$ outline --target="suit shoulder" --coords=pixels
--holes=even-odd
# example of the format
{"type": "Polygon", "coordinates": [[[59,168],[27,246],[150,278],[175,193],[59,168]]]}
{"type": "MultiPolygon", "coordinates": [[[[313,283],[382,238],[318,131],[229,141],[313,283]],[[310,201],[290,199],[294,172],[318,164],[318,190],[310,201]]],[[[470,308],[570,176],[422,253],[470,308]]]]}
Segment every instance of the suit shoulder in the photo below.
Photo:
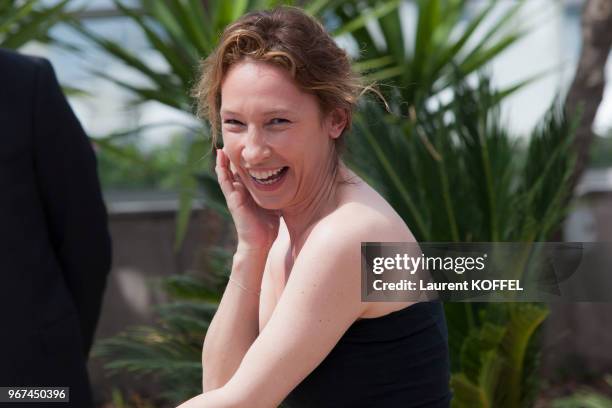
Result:
{"type": "Polygon", "coordinates": [[[51,64],[46,58],[35,56],[22,54],[14,51],[0,48],[0,77],[8,84],[15,83],[16,80],[19,83],[25,80],[31,80],[38,75],[41,69],[47,70],[51,68],[51,64]]]}
{"type": "Polygon", "coordinates": [[[46,66],[50,64],[46,58],[38,56],[23,54],[16,51],[3,48],[0,48],[0,61],[3,64],[9,64],[17,67],[24,68],[30,67],[33,68],[39,67],[42,65],[46,66]]]}

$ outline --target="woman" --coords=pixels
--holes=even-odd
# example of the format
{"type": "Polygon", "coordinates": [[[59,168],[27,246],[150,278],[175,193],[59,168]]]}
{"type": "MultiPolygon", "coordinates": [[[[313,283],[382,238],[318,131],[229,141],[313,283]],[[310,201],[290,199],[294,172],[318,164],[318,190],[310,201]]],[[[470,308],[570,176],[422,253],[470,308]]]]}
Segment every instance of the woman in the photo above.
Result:
{"type": "Polygon", "coordinates": [[[340,157],[344,136],[351,127],[351,116],[363,87],[351,68],[347,54],[334,43],[321,24],[295,7],[280,7],[273,10],[250,13],[227,27],[215,52],[204,62],[202,77],[196,91],[202,114],[210,120],[214,136],[221,128],[224,148],[217,151],[216,173],[236,226],[238,242],[229,281],[203,344],[203,393],[182,404],[179,408],[206,407],[306,407],[448,407],[450,398],[448,383],[448,350],[443,310],[439,302],[362,302],[360,296],[360,245],[362,241],[416,241],[402,219],[380,195],[344,165],[340,157]]]}

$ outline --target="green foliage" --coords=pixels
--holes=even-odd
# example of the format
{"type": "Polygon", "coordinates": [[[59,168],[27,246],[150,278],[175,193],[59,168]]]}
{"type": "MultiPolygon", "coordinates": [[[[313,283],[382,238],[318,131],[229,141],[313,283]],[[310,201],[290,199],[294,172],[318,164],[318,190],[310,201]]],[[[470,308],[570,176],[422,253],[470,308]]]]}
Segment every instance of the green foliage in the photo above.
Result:
{"type": "Polygon", "coordinates": [[[607,168],[612,167],[612,130],[607,135],[601,136],[596,135],[591,148],[589,160],[589,168],[607,168]]]}
{"type": "MultiPolygon", "coordinates": [[[[612,398],[599,392],[585,388],[577,392],[571,396],[559,398],[552,402],[552,408],[612,408],[612,398]]],[[[608,384],[612,387],[612,376],[608,374],[607,379],[608,384]]]]}
{"type": "Polygon", "coordinates": [[[201,353],[204,336],[218,306],[221,290],[227,283],[228,262],[232,256],[220,248],[210,248],[206,255],[210,260],[209,264],[216,268],[205,279],[197,278],[187,275],[172,276],[164,279],[160,282],[164,290],[171,298],[170,302],[156,306],[155,311],[158,318],[155,326],[138,326],[132,327],[116,336],[96,342],[92,353],[93,357],[103,359],[109,373],[127,372],[137,377],[151,376],[164,385],[158,397],[176,402],[183,401],[202,392],[202,374],[201,353]]]}
{"type": "MultiPolygon", "coordinates": [[[[451,63],[458,65],[466,76],[474,72],[519,39],[525,30],[517,29],[513,19],[522,2],[511,8],[484,35],[481,40],[469,46],[476,30],[491,13],[494,2],[490,2],[468,25],[457,38],[453,36],[466,8],[466,0],[420,0],[415,2],[419,10],[415,42],[412,47],[405,41],[400,28],[399,0],[385,2],[346,0],[317,0],[304,5],[305,10],[326,22],[339,20],[335,28],[329,28],[334,36],[349,35],[357,41],[362,51],[355,64],[355,69],[364,73],[368,79],[396,85],[404,102],[413,106],[416,101],[438,93],[448,87],[451,63]],[[367,27],[367,22],[379,22],[387,49],[380,49],[367,27]]],[[[167,1],[139,0],[139,13],[127,7],[119,0],[114,0],[117,7],[140,28],[151,46],[165,62],[168,69],[155,70],[118,43],[99,36],[78,22],[72,22],[75,28],[107,53],[148,79],[149,86],[136,85],[111,76],[99,69],[93,69],[96,74],[130,91],[142,102],[153,100],[170,107],[194,114],[194,102],[188,95],[196,77],[199,61],[213,50],[224,27],[248,11],[272,7],[279,4],[298,4],[296,1],[267,0],[230,2],[219,0],[203,3],[197,0],[184,1],[176,0],[167,1]]],[[[201,179],[213,178],[209,155],[203,155],[200,160],[190,156],[191,163],[182,162],[176,166],[181,175],[176,178],[176,189],[181,191],[176,242],[178,247],[182,241],[194,196],[193,191],[199,172],[201,179]]],[[[185,141],[188,150],[201,151],[210,138],[208,125],[195,132],[204,137],[197,141],[191,138],[185,141]]],[[[206,182],[206,193],[214,198],[219,196],[218,185],[206,182]]],[[[500,93],[505,95],[517,89],[528,80],[500,93]]]]}
{"type": "MultiPolygon", "coordinates": [[[[218,0],[203,2],[196,0],[170,0],[162,2],[153,0],[139,0],[138,12],[126,6],[119,0],[113,0],[114,4],[141,29],[148,41],[151,48],[156,51],[166,64],[168,69],[157,70],[149,66],[119,43],[99,36],[77,21],[72,21],[72,26],[107,53],[148,79],[149,86],[144,87],[131,84],[108,75],[103,70],[94,70],[96,74],[132,92],[144,102],[153,100],[170,107],[194,114],[194,103],[188,93],[194,84],[200,60],[210,54],[216,45],[220,34],[227,25],[249,11],[265,9],[282,4],[296,4],[296,1],[267,0],[248,0],[233,2],[218,0]]],[[[365,28],[366,18],[381,16],[397,8],[398,1],[390,1],[376,7],[373,13],[359,13],[351,18],[347,18],[342,28],[342,33],[348,33],[365,28]]],[[[321,16],[332,7],[337,7],[341,4],[352,3],[347,1],[317,1],[304,6],[306,11],[312,14],[321,16]]]]}
{"type": "Polygon", "coordinates": [[[2,0],[0,3],[0,48],[18,49],[30,41],[35,40],[42,42],[50,42],[51,38],[48,33],[52,26],[59,22],[67,19],[65,8],[69,0],[63,0],[52,6],[41,6],[40,1],[36,0],[2,0]]]}
{"type": "Polygon", "coordinates": [[[524,397],[523,384],[526,379],[523,368],[525,361],[527,347],[536,330],[545,318],[548,312],[545,307],[531,304],[518,303],[514,304],[493,304],[479,311],[481,324],[478,328],[470,330],[462,345],[460,356],[461,371],[453,374],[451,380],[455,395],[453,407],[485,408],[490,407],[528,407],[532,402],[524,397]]]}
{"type": "MultiPolygon", "coordinates": [[[[457,30],[468,9],[466,0],[416,0],[410,3],[418,10],[414,37],[403,37],[401,11],[399,7],[390,7],[378,20],[383,36],[384,45],[380,46],[373,32],[364,27],[352,31],[351,35],[358,43],[362,53],[355,66],[359,70],[364,72],[370,80],[382,81],[395,86],[401,100],[408,107],[439,93],[448,87],[456,73],[453,67],[457,66],[464,77],[477,71],[516,42],[526,33],[527,28],[518,25],[515,17],[524,2],[519,1],[502,14],[490,28],[476,38],[476,34],[483,26],[483,22],[491,17],[496,2],[488,1],[476,15],[468,21],[465,28],[461,32],[457,30]]],[[[366,10],[376,8],[379,2],[372,0],[362,2],[345,2],[332,10],[341,20],[341,26],[333,33],[340,34],[345,33],[345,26],[366,10]]]]}
{"type": "Polygon", "coordinates": [[[496,94],[485,77],[481,77],[479,84],[476,88],[467,87],[459,77],[453,88],[454,99],[449,105],[432,110],[424,104],[418,105],[409,119],[389,115],[377,104],[366,100],[355,119],[355,128],[350,138],[347,161],[363,178],[368,180],[381,191],[410,227],[418,241],[490,242],[503,241],[532,241],[546,238],[559,221],[561,199],[568,193],[566,183],[572,167],[570,152],[573,129],[554,104],[541,124],[528,139],[526,148],[507,132],[499,118],[496,94]]]}
{"type": "Polygon", "coordinates": [[[98,147],[97,158],[102,187],[106,189],[122,189],[139,190],[144,189],[171,190],[175,189],[178,183],[178,177],[175,167],[177,162],[183,162],[183,157],[187,154],[182,138],[174,137],[169,143],[161,146],[156,146],[145,152],[134,138],[127,138],[118,142],[112,141],[108,138],[100,139],[93,139],[94,144],[98,147]]]}
{"type": "Polygon", "coordinates": [[[155,405],[153,403],[143,399],[140,395],[134,393],[130,393],[127,402],[123,393],[117,388],[113,388],[111,395],[112,403],[112,408],[155,408],[155,405]]]}
{"type": "MultiPolygon", "coordinates": [[[[567,185],[574,159],[570,149],[574,127],[554,104],[525,144],[507,132],[500,120],[498,108],[499,94],[492,89],[487,78],[482,76],[476,87],[468,87],[460,75],[452,83],[453,100],[447,105],[435,104],[435,100],[415,106],[408,119],[388,114],[377,104],[366,100],[356,118],[347,158],[352,168],[381,192],[404,219],[419,242],[494,242],[503,241],[532,242],[546,239],[558,225],[564,211],[563,200],[569,192],[567,185]]],[[[534,378],[537,358],[536,333],[547,312],[544,307],[528,304],[489,304],[447,303],[445,307],[449,331],[455,407],[517,407],[530,406],[537,383],[534,378]]]]}
{"type": "Polygon", "coordinates": [[[604,395],[594,392],[585,391],[579,393],[574,396],[554,401],[553,408],[612,408],[612,399],[604,395]]]}

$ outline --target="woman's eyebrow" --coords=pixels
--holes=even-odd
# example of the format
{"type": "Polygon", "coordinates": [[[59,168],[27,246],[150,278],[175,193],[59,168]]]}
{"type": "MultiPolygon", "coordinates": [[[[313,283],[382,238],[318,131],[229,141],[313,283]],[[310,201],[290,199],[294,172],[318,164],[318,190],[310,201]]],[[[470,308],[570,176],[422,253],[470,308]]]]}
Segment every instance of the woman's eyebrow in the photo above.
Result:
{"type": "Polygon", "coordinates": [[[264,115],[279,114],[290,114],[293,112],[287,109],[275,109],[269,111],[263,112],[264,115]]]}
{"type": "Polygon", "coordinates": [[[220,114],[226,114],[235,115],[236,113],[232,111],[224,109],[221,109],[220,112],[220,114]]]}
{"type": "MultiPolygon", "coordinates": [[[[290,114],[294,113],[290,110],[286,109],[275,109],[267,111],[261,113],[264,115],[279,114],[290,114]]],[[[239,115],[241,114],[230,110],[222,109],[219,114],[239,115]]]]}

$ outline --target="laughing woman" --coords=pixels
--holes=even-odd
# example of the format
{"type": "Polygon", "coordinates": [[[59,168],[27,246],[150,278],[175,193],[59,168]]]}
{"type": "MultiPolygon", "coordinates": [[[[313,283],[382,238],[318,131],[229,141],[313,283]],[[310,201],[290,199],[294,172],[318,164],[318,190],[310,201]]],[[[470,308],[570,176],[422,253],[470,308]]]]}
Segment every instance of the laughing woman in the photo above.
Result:
{"type": "Polygon", "coordinates": [[[341,158],[343,140],[351,126],[351,117],[361,92],[366,89],[352,69],[346,52],[339,48],[319,22],[295,7],[280,7],[273,10],[249,13],[225,29],[218,48],[204,61],[202,75],[196,90],[202,115],[210,121],[214,137],[220,129],[224,148],[217,150],[216,173],[236,227],[238,240],[228,285],[203,343],[203,393],[183,403],[179,408],[208,407],[300,407],[448,407],[450,402],[447,332],[443,310],[440,302],[362,302],[361,297],[361,241],[415,242],[409,228],[383,197],[345,166],[341,158]]]}

